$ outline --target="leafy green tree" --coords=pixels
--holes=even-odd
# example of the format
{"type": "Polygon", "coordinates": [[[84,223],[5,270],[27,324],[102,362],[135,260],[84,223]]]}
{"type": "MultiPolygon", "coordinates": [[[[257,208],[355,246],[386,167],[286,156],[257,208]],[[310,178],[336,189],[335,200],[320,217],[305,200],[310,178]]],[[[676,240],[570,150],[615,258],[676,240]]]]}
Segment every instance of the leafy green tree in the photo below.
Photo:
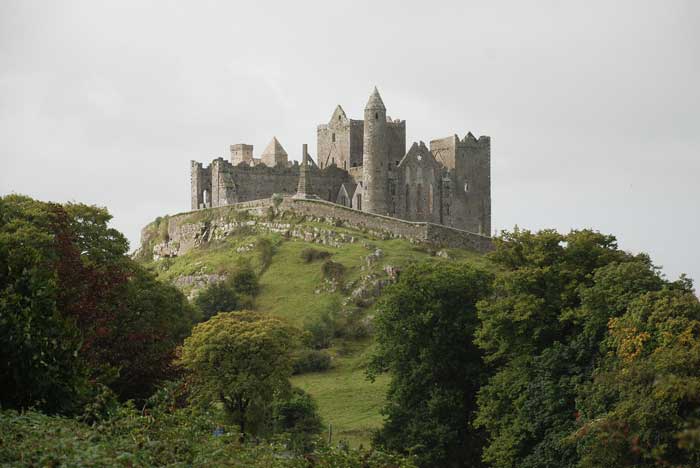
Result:
{"type": "Polygon", "coordinates": [[[576,467],[580,458],[574,445],[567,440],[577,428],[576,389],[590,379],[596,363],[601,356],[600,343],[606,334],[609,317],[623,315],[629,302],[647,291],[659,289],[663,282],[645,255],[634,256],[619,250],[614,237],[586,230],[563,235],[553,231],[532,232],[515,230],[495,240],[496,250],[490,257],[501,269],[494,282],[494,293],[478,305],[481,324],[476,334],[478,344],[486,352],[485,359],[494,369],[494,373],[479,392],[476,424],[489,432],[489,441],[484,451],[484,460],[496,467],[576,467]]]}
{"type": "Polygon", "coordinates": [[[61,260],[54,228],[61,220],[52,206],[22,196],[12,195],[0,199],[0,356],[0,406],[12,408],[35,406],[49,412],[71,413],[75,411],[88,390],[88,369],[80,352],[82,348],[82,338],[76,322],[62,312],[58,299],[60,279],[57,272],[57,265],[61,260]]]}
{"type": "Polygon", "coordinates": [[[481,450],[484,440],[483,434],[471,425],[476,406],[476,394],[485,377],[481,353],[472,340],[477,325],[476,302],[489,295],[492,278],[490,274],[465,265],[448,265],[441,263],[424,263],[404,269],[397,284],[388,288],[378,306],[378,312],[375,320],[378,349],[369,367],[370,378],[379,372],[388,371],[392,378],[388,393],[388,403],[382,411],[386,418],[384,427],[377,434],[375,442],[391,450],[418,455],[419,466],[480,466],[481,450]]]}
{"type": "Polygon", "coordinates": [[[127,256],[128,244],[123,235],[107,226],[111,217],[105,209],[81,204],[62,205],[40,202],[23,196],[11,195],[0,199],[0,346],[2,350],[0,403],[5,407],[21,408],[35,406],[49,412],[71,413],[79,411],[84,400],[100,388],[90,389],[96,382],[113,386],[121,398],[143,397],[158,381],[169,373],[173,352],[187,333],[191,324],[193,310],[178,290],[160,283],[127,256]]]}
{"type": "Polygon", "coordinates": [[[118,288],[115,307],[118,312],[110,328],[110,333],[100,337],[96,343],[94,360],[108,365],[118,370],[117,376],[108,385],[123,399],[134,399],[141,400],[149,396],[160,382],[174,377],[176,370],[173,364],[176,350],[190,332],[198,317],[195,309],[178,289],[171,285],[158,281],[153,274],[136,264],[130,263],[127,271],[127,281],[118,288]]]}
{"type": "Polygon", "coordinates": [[[192,335],[185,340],[180,361],[189,373],[192,380],[194,398],[202,403],[220,402],[231,420],[241,428],[241,432],[256,434],[264,430],[266,422],[269,421],[271,406],[274,400],[289,391],[289,380],[292,370],[292,352],[296,342],[296,334],[292,328],[280,320],[269,316],[247,311],[219,313],[207,321],[199,324],[193,330],[192,335]]]}
{"type": "Polygon", "coordinates": [[[578,402],[580,428],[573,438],[579,443],[580,467],[643,467],[666,466],[689,467],[700,466],[700,313],[700,303],[688,285],[676,283],[660,291],[647,293],[631,301],[624,315],[608,320],[609,334],[603,342],[604,349],[608,350],[594,374],[594,379],[583,386],[578,402]]]}
{"type": "Polygon", "coordinates": [[[323,426],[316,403],[311,396],[296,386],[286,398],[275,402],[273,408],[273,419],[274,431],[278,433],[286,433],[290,436],[290,447],[297,452],[307,453],[313,450],[316,437],[321,433],[323,426]]]}

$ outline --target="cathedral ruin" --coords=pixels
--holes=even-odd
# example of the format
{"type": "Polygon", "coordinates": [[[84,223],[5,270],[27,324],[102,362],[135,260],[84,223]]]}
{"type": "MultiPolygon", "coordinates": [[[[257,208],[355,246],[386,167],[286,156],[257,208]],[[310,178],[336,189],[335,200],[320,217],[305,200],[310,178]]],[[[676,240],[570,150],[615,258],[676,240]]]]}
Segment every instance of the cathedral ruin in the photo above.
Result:
{"type": "Polygon", "coordinates": [[[241,144],[230,145],[230,161],[218,157],[207,167],[196,161],[191,161],[191,208],[195,210],[269,198],[274,194],[291,195],[318,198],[357,210],[406,220],[433,223],[488,236],[491,230],[490,136],[474,137],[471,132],[461,139],[456,135],[430,141],[429,147],[422,142],[414,142],[406,152],[406,128],[404,120],[389,118],[379,91],[375,88],[365,108],[363,121],[348,118],[341,106],[337,106],[329,121],[317,127],[317,157],[315,163],[304,144],[301,163],[289,161],[287,153],[277,139],[273,138],[258,159],[253,156],[253,145],[241,144]]]}

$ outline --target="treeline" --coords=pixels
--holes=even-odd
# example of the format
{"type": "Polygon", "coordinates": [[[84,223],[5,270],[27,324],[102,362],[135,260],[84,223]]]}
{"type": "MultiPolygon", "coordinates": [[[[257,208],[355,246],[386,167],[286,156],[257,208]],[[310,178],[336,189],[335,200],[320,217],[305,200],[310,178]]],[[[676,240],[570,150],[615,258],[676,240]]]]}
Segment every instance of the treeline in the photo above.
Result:
{"type": "MultiPolygon", "coordinates": [[[[245,264],[189,302],[176,288],[157,281],[152,273],[127,257],[128,244],[123,235],[108,226],[110,216],[105,209],[79,204],[58,205],[11,194],[0,201],[0,463],[12,466],[128,466],[197,465],[326,467],[473,467],[700,467],[700,304],[689,279],[671,281],[662,276],[649,257],[620,251],[614,237],[587,230],[568,233],[515,231],[497,237],[488,270],[439,259],[407,267],[376,305],[371,329],[356,314],[340,317],[329,310],[300,330],[274,317],[252,310],[259,290],[258,273],[245,264]],[[377,345],[367,370],[369,379],[387,371],[391,375],[383,428],[374,435],[374,448],[366,451],[328,446],[321,436],[323,425],[312,397],[290,385],[291,374],[326,369],[331,359],[323,350],[336,336],[363,337],[373,332],[377,345]]],[[[332,263],[325,253],[310,249],[301,254],[304,262],[332,263]]],[[[273,247],[262,239],[258,248],[263,272],[273,255],[273,247]]]]}
{"type": "Polygon", "coordinates": [[[545,467],[700,467],[700,304],[689,280],[683,277],[676,281],[665,280],[646,255],[633,255],[619,249],[614,237],[586,230],[563,235],[553,231],[535,233],[517,230],[495,239],[496,249],[490,256],[495,271],[483,271],[464,265],[427,264],[410,267],[380,301],[376,325],[378,348],[370,368],[370,376],[389,371],[392,377],[384,427],[376,436],[375,443],[389,449],[417,455],[420,466],[490,466],[502,468],[545,467]]]}

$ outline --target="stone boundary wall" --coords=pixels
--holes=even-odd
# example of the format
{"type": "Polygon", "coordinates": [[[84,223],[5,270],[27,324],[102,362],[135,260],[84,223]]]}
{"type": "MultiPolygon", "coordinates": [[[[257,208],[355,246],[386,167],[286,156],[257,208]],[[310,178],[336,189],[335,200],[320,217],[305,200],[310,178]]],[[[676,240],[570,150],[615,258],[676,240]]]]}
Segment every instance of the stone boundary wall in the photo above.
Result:
{"type": "MultiPolygon", "coordinates": [[[[438,247],[462,248],[480,252],[487,252],[493,249],[492,243],[489,237],[437,224],[422,222],[413,222],[361,211],[322,200],[298,199],[286,196],[279,205],[277,210],[317,218],[324,218],[328,221],[342,221],[344,226],[368,231],[372,234],[389,238],[401,238],[438,247]]],[[[206,235],[206,222],[187,222],[191,215],[206,215],[211,220],[224,217],[232,211],[247,211],[257,217],[266,215],[270,207],[275,205],[271,199],[261,199],[219,207],[180,213],[168,217],[168,232],[171,242],[177,242],[175,249],[184,252],[194,246],[196,238],[206,235]],[[195,231],[201,234],[195,235],[195,231]]],[[[145,228],[142,232],[142,248],[148,241],[144,236],[145,228]]]]}
{"type": "Polygon", "coordinates": [[[283,212],[287,210],[304,215],[341,220],[349,227],[387,233],[392,237],[404,238],[414,241],[426,243],[441,247],[463,248],[483,252],[492,250],[492,243],[489,237],[433,223],[407,221],[396,218],[369,213],[321,200],[308,200],[285,198],[280,208],[283,212]]]}

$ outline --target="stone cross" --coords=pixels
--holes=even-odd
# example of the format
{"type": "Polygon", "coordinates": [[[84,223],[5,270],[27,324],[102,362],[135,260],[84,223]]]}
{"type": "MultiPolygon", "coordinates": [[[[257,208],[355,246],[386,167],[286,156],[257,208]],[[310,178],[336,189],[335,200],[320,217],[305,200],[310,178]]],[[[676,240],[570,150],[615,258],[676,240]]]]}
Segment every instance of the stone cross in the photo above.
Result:
{"type": "Polygon", "coordinates": [[[303,144],[302,154],[302,162],[300,168],[300,173],[297,192],[293,198],[300,199],[314,199],[319,198],[312,193],[313,192],[309,175],[309,165],[308,160],[309,156],[307,150],[307,144],[303,144]]]}

